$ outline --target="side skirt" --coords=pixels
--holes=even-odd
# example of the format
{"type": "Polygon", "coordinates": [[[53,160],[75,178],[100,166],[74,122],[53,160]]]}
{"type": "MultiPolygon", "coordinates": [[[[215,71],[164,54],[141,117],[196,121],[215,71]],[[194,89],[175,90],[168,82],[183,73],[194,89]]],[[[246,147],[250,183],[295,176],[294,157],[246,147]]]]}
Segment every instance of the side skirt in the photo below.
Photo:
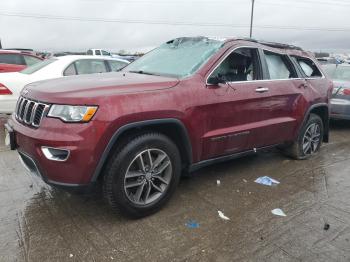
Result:
{"type": "Polygon", "coordinates": [[[222,156],[210,159],[205,160],[192,164],[189,168],[189,172],[193,172],[204,167],[214,164],[227,161],[249,155],[255,154],[261,151],[273,148],[284,145],[285,144],[274,144],[276,145],[272,145],[254,149],[252,149],[245,151],[236,153],[229,155],[222,156]]]}

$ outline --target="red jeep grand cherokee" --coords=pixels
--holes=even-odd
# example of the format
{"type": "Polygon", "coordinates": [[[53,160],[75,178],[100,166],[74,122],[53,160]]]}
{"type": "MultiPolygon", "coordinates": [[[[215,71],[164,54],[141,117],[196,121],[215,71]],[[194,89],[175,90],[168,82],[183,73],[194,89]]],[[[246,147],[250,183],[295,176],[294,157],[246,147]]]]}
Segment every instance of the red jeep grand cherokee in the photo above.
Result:
{"type": "Polygon", "coordinates": [[[140,217],[153,213],[165,204],[175,190],[182,172],[191,171],[212,163],[230,159],[277,145],[294,158],[305,159],[317,152],[323,142],[328,140],[329,102],[332,91],[332,82],[325,77],[313,56],[297,47],[271,43],[264,43],[248,39],[215,39],[203,37],[185,37],[169,41],[132,63],[120,72],[107,74],[76,76],[39,82],[28,85],[22,92],[18,102],[16,111],[6,126],[11,147],[17,149],[23,163],[32,172],[37,174],[50,185],[68,188],[88,186],[98,181],[102,181],[104,196],[112,207],[134,217],[140,217]]]}

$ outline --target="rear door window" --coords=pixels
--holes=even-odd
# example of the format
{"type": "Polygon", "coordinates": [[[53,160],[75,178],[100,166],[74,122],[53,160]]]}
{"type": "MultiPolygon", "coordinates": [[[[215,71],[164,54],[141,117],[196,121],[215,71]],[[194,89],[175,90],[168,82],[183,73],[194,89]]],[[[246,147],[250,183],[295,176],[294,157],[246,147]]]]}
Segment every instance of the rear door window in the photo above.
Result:
{"type": "Polygon", "coordinates": [[[66,76],[76,75],[77,74],[76,69],[74,63],[73,63],[67,67],[64,72],[63,75],[66,76]]]}
{"type": "Polygon", "coordinates": [[[85,59],[83,60],[79,60],[75,62],[77,73],[77,74],[81,75],[82,74],[90,74],[107,72],[107,69],[104,60],[85,59]]]}
{"type": "Polygon", "coordinates": [[[101,51],[99,50],[95,50],[95,55],[101,55],[101,51]]]}
{"type": "Polygon", "coordinates": [[[27,74],[32,74],[53,63],[58,60],[55,58],[49,58],[51,59],[44,60],[31,66],[24,69],[25,70],[20,71],[20,73],[27,74]]]}
{"type": "Polygon", "coordinates": [[[0,54],[0,63],[9,64],[21,65],[25,65],[25,63],[21,55],[19,54],[0,54]]]}
{"type": "Polygon", "coordinates": [[[318,68],[316,64],[310,59],[302,57],[293,56],[292,59],[294,59],[296,63],[300,66],[301,70],[305,75],[306,77],[310,77],[314,78],[321,77],[323,76],[321,72],[318,68]]]}
{"type": "Polygon", "coordinates": [[[268,51],[264,51],[266,61],[270,78],[270,79],[279,80],[285,79],[296,78],[297,76],[292,64],[287,55],[284,55],[268,51]]]}
{"type": "Polygon", "coordinates": [[[24,56],[23,55],[25,62],[27,66],[30,66],[37,63],[42,61],[41,59],[31,56],[25,55],[24,56]]]}
{"type": "Polygon", "coordinates": [[[103,50],[102,51],[102,55],[105,56],[110,56],[110,53],[103,50]]]}
{"type": "Polygon", "coordinates": [[[127,65],[127,63],[125,62],[113,60],[107,60],[107,62],[108,62],[112,72],[114,72],[118,71],[127,65]]]}

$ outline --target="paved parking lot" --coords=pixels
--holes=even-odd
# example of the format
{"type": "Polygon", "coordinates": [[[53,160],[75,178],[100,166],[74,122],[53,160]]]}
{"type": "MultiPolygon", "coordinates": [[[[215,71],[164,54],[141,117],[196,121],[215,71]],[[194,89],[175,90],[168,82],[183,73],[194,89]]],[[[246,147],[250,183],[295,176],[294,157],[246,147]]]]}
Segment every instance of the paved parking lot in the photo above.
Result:
{"type": "MultiPolygon", "coordinates": [[[[72,195],[49,187],[36,178],[28,175],[19,162],[17,154],[6,149],[3,144],[3,130],[0,128],[0,261],[270,261],[350,261],[350,123],[343,122],[332,124],[331,143],[324,145],[319,155],[308,161],[295,161],[284,157],[275,150],[209,167],[196,172],[192,178],[182,180],[176,193],[167,206],[157,214],[140,220],[129,220],[111,212],[103,202],[98,192],[89,197],[72,195]],[[269,187],[254,183],[255,178],[267,175],[282,182],[277,186],[269,187]],[[288,216],[278,217],[271,214],[273,208],[281,208],[288,216]],[[200,226],[193,228],[185,226],[190,221],[196,221],[200,226]],[[218,215],[218,210],[222,211],[231,220],[223,220],[218,215]],[[324,230],[325,223],[330,225],[329,230],[324,230]]],[[[5,119],[0,117],[1,127],[5,119]]]]}

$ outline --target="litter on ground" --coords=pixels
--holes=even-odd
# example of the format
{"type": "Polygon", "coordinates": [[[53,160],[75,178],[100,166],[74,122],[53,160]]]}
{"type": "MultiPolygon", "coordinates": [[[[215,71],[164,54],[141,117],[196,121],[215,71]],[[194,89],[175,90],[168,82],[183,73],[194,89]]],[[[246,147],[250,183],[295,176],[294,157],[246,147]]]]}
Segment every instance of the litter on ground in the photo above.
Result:
{"type": "Polygon", "coordinates": [[[325,231],[329,230],[330,226],[328,223],[325,223],[324,228],[325,231]]]}
{"type": "Polygon", "coordinates": [[[273,214],[277,216],[281,216],[285,217],[287,215],[279,208],[275,208],[277,209],[274,209],[270,212],[273,214]]]}
{"type": "Polygon", "coordinates": [[[253,182],[260,184],[269,186],[280,184],[280,182],[274,179],[267,176],[262,176],[264,177],[259,177],[253,182]]]}
{"type": "Polygon", "coordinates": [[[217,185],[220,185],[221,184],[220,180],[215,181],[217,182],[217,185]]]}
{"type": "Polygon", "coordinates": [[[199,228],[199,223],[194,220],[189,220],[186,224],[187,227],[190,228],[199,228]]]}
{"type": "Polygon", "coordinates": [[[245,179],[243,179],[243,182],[247,183],[248,181],[245,179]]]}
{"type": "Polygon", "coordinates": [[[225,220],[229,220],[231,219],[227,217],[227,215],[226,217],[222,211],[218,211],[218,213],[219,217],[225,220]]]}

